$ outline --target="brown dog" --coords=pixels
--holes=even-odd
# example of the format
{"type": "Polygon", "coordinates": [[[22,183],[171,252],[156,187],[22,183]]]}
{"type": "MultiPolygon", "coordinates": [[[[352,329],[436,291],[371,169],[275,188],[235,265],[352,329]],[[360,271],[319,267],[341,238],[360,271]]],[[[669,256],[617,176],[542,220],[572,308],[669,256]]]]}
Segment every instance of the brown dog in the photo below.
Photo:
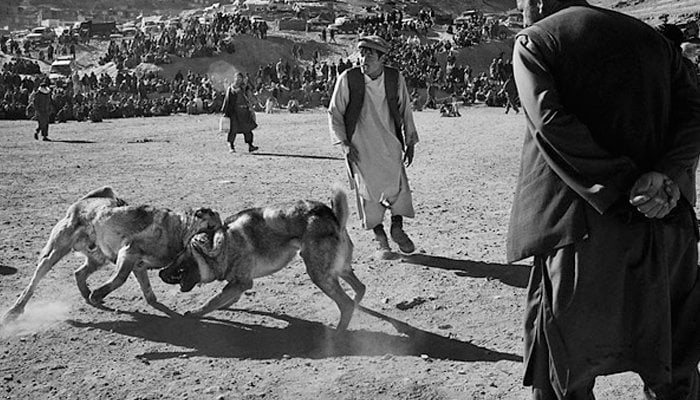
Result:
{"type": "Polygon", "coordinates": [[[183,214],[147,206],[127,206],[125,202],[115,196],[111,188],[105,187],[89,193],[69,207],[65,217],[54,226],[47,243],[41,253],[36,270],[29,284],[3,318],[2,322],[7,322],[16,318],[21,314],[41,279],[50,271],[53,266],[72,250],[82,253],[86,258],[84,263],[74,274],[78,288],[84,298],[94,305],[100,304],[105,297],[124,283],[129,274],[133,272],[139,283],[147,302],[154,307],[169,314],[173,312],[159,302],[152,290],[147,273],[148,269],[162,268],[177,258],[194,235],[210,230],[220,225],[219,215],[207,209],[191,210],[183,214]],[[86,282],[89,275],[109,263],[116,263],[116,271],[108,281],[96,290],[91,292],[86,282]]]}
{"type": "MultiPolygon", "coordinates": [[[[201,307],[184,315],[198,318],[212,311],[229,306],[238,300],[243,292],[253,287],[253,279],[275,273],[289,264],[298,252],[305,263],[307,272],[315,284],[338,305],[341,315],[337,328],[341,331],[347,328],[355,308],[361,300],[365,292],[365,287],[355,275],[351,266],[353,245],[345,227],[349,211],[345,193],[335,189],[331,208],[317,201],[300,201],[274,207],[256,208],[245,210],[228,218],[212,237],[205,234],[195,236],[189,244],[186,251],[170,266],[160,271],[159,275],[166,283],[191,282],[208,283],[216,280],[229,282],[221,291],[201,307]],[[344,292],[338,278],[345,280],[355,292],[354,301],[344,292]]],[[[192,288],[187,285],[183,285],[182,292],[192,288]]]]}

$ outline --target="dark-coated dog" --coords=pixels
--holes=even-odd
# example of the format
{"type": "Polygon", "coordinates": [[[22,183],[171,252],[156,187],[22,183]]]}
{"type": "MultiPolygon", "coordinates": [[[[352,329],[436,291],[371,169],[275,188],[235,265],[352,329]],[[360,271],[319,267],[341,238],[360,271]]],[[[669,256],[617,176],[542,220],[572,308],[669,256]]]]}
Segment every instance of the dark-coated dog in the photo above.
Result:
{"type": "MultiPolygon", "coordinates": [[[[351,266],[353,244],[347,232],[346,225],[349,211],[346,194],[341,189],[335,189],[331,208],[318,201],[298,201],[290,204],[245,210],[226,219],[221,228],[212,235],[204,234],[196,235],[190,242],[185,252],[171,265],[160,271],[159,275],[166,282],[172,284],[180,283],[182,292],[191,289],[192,282],[207,283],[217,280],[229,282],[224,289],[199,308],[184,315],[199,318],[212,311],[226,307],[236,302],[246,290],[252,288],[254,279],[275,273],[289,264],[298,252],[305,263],[307,272],[315,284],[338,305],[341,314],[337,329],[342,331],[347,329],[355,308],[361,300],[365,292],[365,287],[355,275],[351,266]],[[353,301],[340,286],[339,278],[345,280],[356,293],[353,301]]],[[[206,220],[211,220],[215,216],[209,215],[206,220]]]]}

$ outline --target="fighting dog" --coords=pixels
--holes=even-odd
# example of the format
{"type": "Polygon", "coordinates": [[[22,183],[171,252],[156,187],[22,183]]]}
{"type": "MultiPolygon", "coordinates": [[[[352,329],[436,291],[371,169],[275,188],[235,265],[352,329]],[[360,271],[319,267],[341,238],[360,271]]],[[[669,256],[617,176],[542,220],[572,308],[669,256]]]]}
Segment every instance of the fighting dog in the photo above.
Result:
{"type": "Polygon", "coordinates": [[[353,245],[345,227],[349,212],[346,194],[337,188],[333,194],[332,208],[318,201],[299,201],[284,205],[244,210],[226,219],[221,227],[211,236],[206,233],[194,236],[184,253],[172,264],[158,273],[165,283],[175,284],[180,283],[182,292],[191,290],[191,282],[196,281],[203,284],[216,280],[228,282],[221,292],[214,296],[199,308],[184,315],[199,318],[212,311],[227,307],[237,301],[246,290],[252,288],[254,279],[275,273],[289,264],[298,252],[305,263],[307,272],[315,284],[338,305],[341,314],[337,329],[342,332],[347,329],[355,308],[364,296],[366,287],[355,275],[351,266],[353,245]],[[340,286],[339,278],[345,280],[356,293],[353,301],[340,286]]]}
{"type": "Polygon", "coordinates": [[[147,273],[148,269],[163,268],[177,258],[194,235],[203,232],[211,232],[221,224],[219,215],[208,209],[190,210],[182,214],[149,206],[129,206],[115,195],[111,188],[104,187],[87,194],[69,207],[65,216],[54,227],[45,246],[41,252],[36,270],[30,282],[13,305],[2,318],[3,323],[15,319],[22,314],[27,303],[33,294],[40,280],[66,255],[72,250],[83,254],[86,258],[84,264],[73,273],[81,295],[93,305],[99,305],[107,295],[122,285],[132,271],[139,283],[147,303],[168,314],[173,313],[158,301],[151,287],[147,273]],[[87,284],[87,277],[109,263],[116,264],[116,271],[105,284],[91,292],[87,284]]]}

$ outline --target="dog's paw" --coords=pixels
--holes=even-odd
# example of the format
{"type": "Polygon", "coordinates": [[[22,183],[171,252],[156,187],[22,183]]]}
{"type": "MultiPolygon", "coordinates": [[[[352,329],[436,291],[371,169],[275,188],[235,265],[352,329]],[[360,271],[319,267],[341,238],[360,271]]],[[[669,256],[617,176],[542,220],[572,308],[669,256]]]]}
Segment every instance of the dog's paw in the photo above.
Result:
{"type": "Polygon", "coordinates": [[[93,305],[95,306],[99,306],[103,305],[105,294],[101,292],[103,291],[97,290],[91,293],[88,298],[88,302],[93,305]]]}
{"type": "Polygon", "coordinates": [[[23,313],[23,309],[18,310],[14,309],[10,309],[4,314],[0,320],[0,326],[6,325],[17,320],[19,316],[23,313]]]}

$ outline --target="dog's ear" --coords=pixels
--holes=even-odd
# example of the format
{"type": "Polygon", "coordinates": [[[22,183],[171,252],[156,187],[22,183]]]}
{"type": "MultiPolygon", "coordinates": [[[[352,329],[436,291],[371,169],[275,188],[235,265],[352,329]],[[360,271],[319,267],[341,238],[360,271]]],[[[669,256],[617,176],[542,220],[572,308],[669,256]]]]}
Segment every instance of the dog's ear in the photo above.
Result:
{"type": "Polygon", "coordinates": [[[184,293],[191,291],[201,280],[198,264],[192,255],[188,252],[186,252],[188,256],[184,259],[182,263],[182,267],[180,283],[180,291],[184,293]]]}

